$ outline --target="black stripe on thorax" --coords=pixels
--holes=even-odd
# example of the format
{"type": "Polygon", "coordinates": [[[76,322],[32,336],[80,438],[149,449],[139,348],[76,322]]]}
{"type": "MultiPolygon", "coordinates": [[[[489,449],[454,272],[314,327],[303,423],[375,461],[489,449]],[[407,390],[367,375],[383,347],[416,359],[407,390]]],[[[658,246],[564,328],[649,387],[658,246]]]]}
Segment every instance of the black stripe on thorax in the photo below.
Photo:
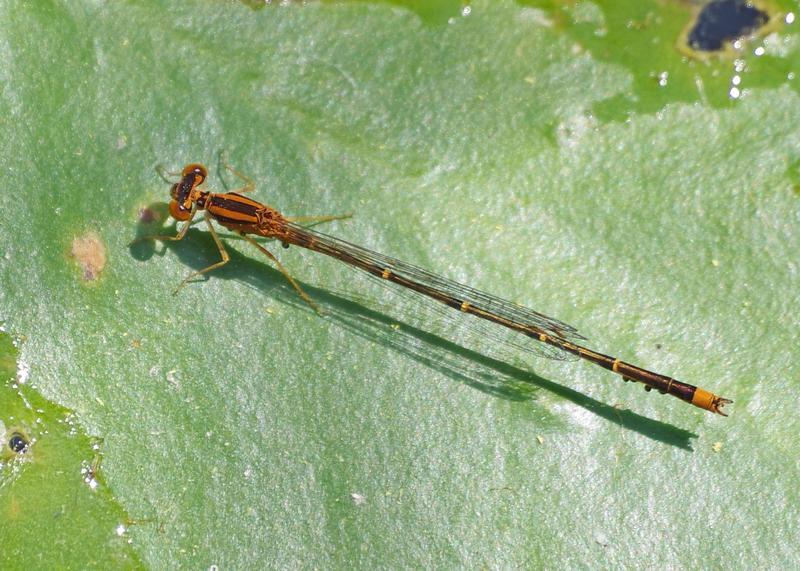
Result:
{"type": "Polygon", "coordinates": [[[233,212],[249,215],[255,217],[256,212],[262,205],[245,197],[235,194],[217,194],[210,197],[208,201],[208,206],[212,208],[224,209],[233,212]]]}
{"type": "Polygon", "coordinates": [[[258,212],[264,206],[257,202],[237,194],[230,193],[228,194],[214,194],[208,197],[206,208],[212,215],[216,219],[223,224],[255,224],[258,220],[258,212]]]}

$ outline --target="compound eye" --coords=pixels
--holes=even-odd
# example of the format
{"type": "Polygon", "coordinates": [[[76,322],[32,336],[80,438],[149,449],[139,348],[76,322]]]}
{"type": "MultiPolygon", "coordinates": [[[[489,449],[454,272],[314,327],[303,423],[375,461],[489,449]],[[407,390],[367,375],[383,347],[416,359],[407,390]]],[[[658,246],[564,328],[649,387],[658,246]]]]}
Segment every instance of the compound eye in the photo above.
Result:
{"type": "Polygon", "coordinates": [[[201,184],[207,177],[207,170],[202,164],[196,163],[192,163],[185,166],[182,172],[182,176],[186,177],[190,175],[195,175],[195,185],[201,184]]]}
{"type": "Polygon", "coordinates": [[[175,219],[179,221],[185,221],[189,219],[191,215],[190,211],[181,206],[179,202],[175,200],[171,200],[169,204],[169,211],[171,216],[175,219]]]}

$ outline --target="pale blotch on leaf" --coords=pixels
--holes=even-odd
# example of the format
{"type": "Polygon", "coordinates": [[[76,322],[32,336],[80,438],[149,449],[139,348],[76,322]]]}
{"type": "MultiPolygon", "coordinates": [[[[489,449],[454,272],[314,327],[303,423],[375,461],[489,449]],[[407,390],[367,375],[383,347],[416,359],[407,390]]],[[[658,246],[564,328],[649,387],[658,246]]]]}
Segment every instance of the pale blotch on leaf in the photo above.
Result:
{"type": "Polygon", "coordinates": [[[81,270],[83,281],[94,281],[98,279],[107,262],[106,248],[99,235],[93,232],[89,232],[81,236],[75,237],[72,242],[71,247],[70,254],[75,260],[81,270]]]}

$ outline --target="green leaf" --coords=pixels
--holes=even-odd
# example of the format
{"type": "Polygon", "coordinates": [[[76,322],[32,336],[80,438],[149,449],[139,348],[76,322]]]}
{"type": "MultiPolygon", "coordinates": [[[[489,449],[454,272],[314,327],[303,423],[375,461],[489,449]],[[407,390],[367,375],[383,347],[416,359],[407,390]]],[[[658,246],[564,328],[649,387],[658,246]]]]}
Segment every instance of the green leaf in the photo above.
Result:
{"type": "Polygon", "coordinates": [[[16,350],[7,334],[0,332],[0,420],[0,542],[3,546],[0,556],[0,563],[4,569],[77,567],[100,568],[141,568],[137,553],[127,540],[126,533],[132,522],[99,477],[99,444],[82,433],[73,414],[43,399],[28,382],[26,368],[15,371],[16,350]]]}
{"type": "Polygon", "coordinates": [[[675,48],[693,14],[681,3],[453,2],[308,3],[258,9],[235,3],[11,2],[0,9],[2,151],[0,231],[0,319],[20,346],[10,368],[25,371],[27,385],[3,394],[0,422],[8,429],[18,417],[40,435],[23,457],[9,456],[0,469],[0,566],[197,568],[704,567],[784,568],[796,561],[800,497],[795,398],[798,382],[800,113],[796,24],[781,24],[792,3],[771,3],[774,28],[736,52],[692,61],[675,48]],[[218,164],[223,148],[233,165],[258,183],[253,197],[290,215],[353,213],[353,217],[318,229],[537,309],[579,327],[596,349],[734,399],[727,420],[625,382],[598,367],[508,354],[356,273],[317,253],[265,243],[326,313],[317,316],[252,245],[221,231],[231,262],[172,295],[183,277],[219,261],[219,253],[202,222],[178,242],[128,244],[137,237],[176,232],[166,221],[169,186],[153,170],[203,161],[210,169],[209,189],[233,189],[238,181],[218,164]],[[94,492],[81,468],[99,466],[94,492]]]}

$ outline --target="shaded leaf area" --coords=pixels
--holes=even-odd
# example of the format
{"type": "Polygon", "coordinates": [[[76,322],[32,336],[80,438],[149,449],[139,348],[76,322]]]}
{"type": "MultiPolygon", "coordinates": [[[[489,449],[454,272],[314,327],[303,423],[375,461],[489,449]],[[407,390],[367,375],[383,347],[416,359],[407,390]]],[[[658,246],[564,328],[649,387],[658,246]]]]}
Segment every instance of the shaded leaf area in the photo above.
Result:
{"type": "MultiPolygon", "coordinates": [[[[254,10],[238,3],[6,3],[0,10],[3,87],[0,186],[11,195],[0,212],[0,315],[13,335],[26,337],[19,358],[42,397],[70,410],[84,432],[102,437],[104,487],[135,521],[126,534],[144,565],[155,568],[598,567],[725,567],[784,567],[797,559],[799,422],[789,395],[797,388],[799,206],[797,195],[800,105],[794,86],[768,80],[798,58],[790,41],[744,80],[767,85],[723,106],[703,97],[693,78],[727,70],[728,62],[684,62],[666,39],[643,61],[618,45],[649,46],[633,29],[606,46],[596,24],[646,20],[646,13],[590,3],[573,27],[544,10],[507,1],[481,1],[441,21],[386,3],[311,4],[254,10]],[[731,418],[714,417],[669,397],[647,393],[596,367],[499,354],[416,308],[337,262],[299,249],[269,246],[327,313],[320,319],[253,247],[222,232],[232,261],[173,296],[181,278],[220,259],[202,221],[179,243],[129,242],[138,236],[176,231],[165,219],[169,187],[153,170],[160,162],[171,172],[194,160],[207,163],[210,189],[235,188],[217,162],[223,148],[232,164],[258,182],[253,197],[296,215],[355,213],[322,230],[541,311],[578,327],[593,348],[734,398],[731,418]],[[643,86],[664,62],[678,79],[665,90],[643,86]]],[[[686,14],[667,3],[660,28],[679,34],[686,14]]],[[[38,487],[19,498],[34,502],[38,487]]]]}
{"type": "Polygon", "coordinates": [[[130,522],[100,478],[98,444],[82,433],[72,413],[43,399],[33,387],[16,382],[15,349],[8,334],[0,333],[0,488],[0,563],[3,569],[64,568],[104,569],[109,568],[141,568],[140,560],[128,541],[127,530],[130,522]]]}
{"type": "MultiPolygon", "coordinates": [[[[374,296],[354,294],[352,290],[366,292],[383,284],[370,282],[366,276],[353,276],[353,285],[358,286],[346,292],[332,291],[303,284],[303,288],[318,305],[326,321],[350,333],[380,346],[387,351],[397,352],[438,372],[449,379],[498,398],[514,402],[532,401],[540,388],[569,401],[608,421],[652,439],[692,451],[692,441],[697,435],[668,424],[639,415],[629,410],[613,407],[579,392],[545,379],[526,370],[524,360],[513,364],[514,358],[505,352],[500,360],[490,354],[497,349],[490,344],[485,347],[469,330],[452,324],[449,319],[437,325],[442,316],[433,308],[415,302],[416,294],[405,295],[403,291],[390,287],[380,293],[383,299],[377,304],[374,296]],[[444,330],[443,335],[456,333],[458,343],[437,334],[436,330],[444,330]],[[402,321],[390,315],[407,315],[402,321]]],[[[279,272],[236,252],[231,252],[231,266],[215,272],[215,279],[234,279],[270,295],[281,303],[289,305],[300,311],[309,310],[308,305],[285,283],[279,272]]],[[[174,241],[165,245],[179,257],[187,268],[202,269],[203,265],[189,252],[199,249],[210,251],[214,246],[193,228],[179,247],[174,241]]],[[[134,248],[134,255],[147,259],[152,254],[146,245],[134,248]]]]}

